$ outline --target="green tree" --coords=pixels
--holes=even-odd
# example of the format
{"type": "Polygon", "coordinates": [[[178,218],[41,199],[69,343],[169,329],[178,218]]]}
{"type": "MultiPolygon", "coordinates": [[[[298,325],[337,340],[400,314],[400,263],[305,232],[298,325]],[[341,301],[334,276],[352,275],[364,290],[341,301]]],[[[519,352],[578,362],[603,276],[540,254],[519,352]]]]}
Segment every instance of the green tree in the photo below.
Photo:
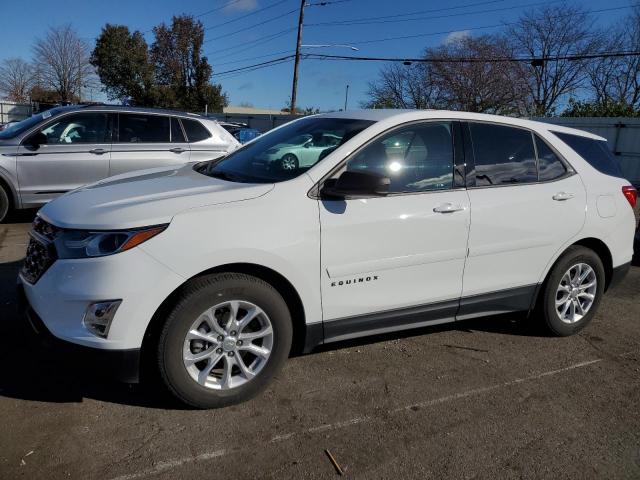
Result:
{"type": "Polygon", "coordinates": [[[96,45],[91,56],[91,63],[95,68],[106,93],[110,99],[141,106],[155,106],[158,96],[154,75],[154,65],[150,62],[148,46],[142,34],[138,31],[131,33],[127,26],[106,24],[96,42],[96,45]]]}
{"type": "Polygon", "coordinates": [[[566,117],[635,117],[640,116],[640,112],[631,105],[623,101],[616,101],[609,99],[605,99],[601,101],[581,101],[570,99],[567,108],[562,112],[561,116],[566,117]]]}
{"type": "Polygon", "coordinates": [[[228,99],[222,91],[221,85],[215,85],[210,83],[212,68],[206,56],[202,55],[202,47],[204,40],[204,28],[201,22],[196,20],[191,15],[173,16],[171,26],[162,24],[154,28],[155,40],[150,50],[150,55],[155,67],[156,80],[164,92],[170,91],[172,95],[162,95],[160,101],[162,106],[182,109],[192,111],[204,111],[206,105],[209,111],[220,112],[228,103],[228,99]]]}

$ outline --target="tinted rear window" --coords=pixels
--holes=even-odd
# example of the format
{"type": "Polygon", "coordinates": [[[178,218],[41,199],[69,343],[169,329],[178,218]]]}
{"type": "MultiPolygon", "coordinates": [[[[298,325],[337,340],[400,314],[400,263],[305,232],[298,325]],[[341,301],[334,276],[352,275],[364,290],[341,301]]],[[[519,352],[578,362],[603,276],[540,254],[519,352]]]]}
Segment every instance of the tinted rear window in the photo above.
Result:
{"type": "Polygon", "coordinates": [[[205,139],[211,136],[210,132],[199,122],[194,120],[184,119],[181,120],[189,142],[197,142],[205,139]]]}
{"type": "Polygon", "coordinates": [[[168,143],[170,140],[170,122],[169,117],[157,115],[131,114],[120,114],[119,119],[119,143],[168,143]]]}
{"type": "Polygon", "coordinates": [[[615,158],[609,149],[606,141],[597,140],[577,135],[556,132],[552,132],[570,147],[592,166],[599,171],[604,174],[617,177],[623,177],[621,170],[615,158]]]}
{"type": "Polygon", "coordinates": [[[528,130],[499,125],[479,123],[468,123],[474,151],[476,174],[476,186],[485,186],[537,182],[536,158],[532,135],[528,130]]]}

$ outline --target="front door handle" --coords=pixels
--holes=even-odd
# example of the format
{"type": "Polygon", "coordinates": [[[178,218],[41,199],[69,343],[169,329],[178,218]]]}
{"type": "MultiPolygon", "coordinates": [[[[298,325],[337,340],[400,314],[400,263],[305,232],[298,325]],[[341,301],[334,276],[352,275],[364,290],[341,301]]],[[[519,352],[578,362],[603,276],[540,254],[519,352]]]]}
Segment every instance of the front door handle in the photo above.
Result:
{"type": "Polygon", "coordinates": [[[440,213],[451,213],[464,210],[465,208],[461,205],[457,205],[450,203],[445,203],[433,208],[433,212],[440,213]]]}
{"type": "Polygon", "coordinates": [[[553,200],[559,201],[563,201],[568,200],[576,196],[572,193],[566,192],[559,192],[552,196],[553,200]]]}
{"type": "Polygon", "coordinates": [[[104,149],[100,148],[96,148],[88,151],[91,153],[97,155],[101,155],[107,153],[108,153],[108,151],[104,149]]]}
{"type": "Polygon", "coordinates": [[[186,150],[180,147],[175,147],[170,149],[170,152],[178,154],[180,154],[186,151],[186,150]]]}

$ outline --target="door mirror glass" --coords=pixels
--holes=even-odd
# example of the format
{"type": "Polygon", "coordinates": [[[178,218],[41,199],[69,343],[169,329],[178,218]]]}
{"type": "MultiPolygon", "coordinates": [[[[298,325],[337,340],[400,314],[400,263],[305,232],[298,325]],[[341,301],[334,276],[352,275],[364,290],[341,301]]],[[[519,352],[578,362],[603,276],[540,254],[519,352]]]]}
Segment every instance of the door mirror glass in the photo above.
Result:
{"type": "Polygon", "coordinates": [[[388,177],[374,172],[348,171],[344,171],[337,179],[329,180],[325,183],[321,191],[321,196],[329,198],[361,197],[382,196],[387,195],[391,181],[388,177]]]}

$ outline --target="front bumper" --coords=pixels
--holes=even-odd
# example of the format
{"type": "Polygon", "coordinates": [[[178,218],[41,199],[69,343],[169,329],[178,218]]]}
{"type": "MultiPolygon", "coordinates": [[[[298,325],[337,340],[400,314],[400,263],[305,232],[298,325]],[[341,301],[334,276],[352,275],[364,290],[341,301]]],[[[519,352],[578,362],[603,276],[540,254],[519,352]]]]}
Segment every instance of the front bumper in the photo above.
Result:
{"type": "Polygon", "coordinates": [[[128,383],[138,383],[140,378],[140,349],[116,350],[107,350],[87,347],[64,341],[57,338],[51,333],[42,320],[30,305],[24,291],[23,283],[18,281],[17,290],[18,302],[22,316],[30,332],[45,346],[52,349],[59,355],[75,357],[85,366],[94,367],[108,376],[117,380],[128,383]]]}
{"type": "Polygon", "coordinates": [[[91,348],[117,351],[140,349],[147,326],[164,300],[184,282],[183,278],[138,247],[130,250],[110,256],[85,259],[57,259],[33,285],[20,278],[28,304],[49,332],[58,339],[91,348]],[[121,303],[111,323],[107,338],[98,337],[87,330],[83,324],[83,316],[91,303],[119,299],[121,303]]]}

